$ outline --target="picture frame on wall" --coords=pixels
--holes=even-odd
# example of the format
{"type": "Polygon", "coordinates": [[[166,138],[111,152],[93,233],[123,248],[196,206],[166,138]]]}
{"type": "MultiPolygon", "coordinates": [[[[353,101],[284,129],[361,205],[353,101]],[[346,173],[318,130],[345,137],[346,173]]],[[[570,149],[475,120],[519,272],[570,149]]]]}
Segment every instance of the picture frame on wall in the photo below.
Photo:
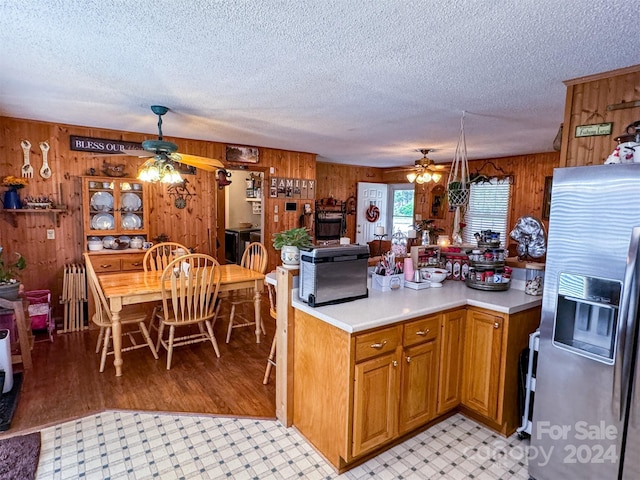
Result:
{"type": "Polygon", "coordinates": [[[232,145],[226,145],[226,160],[229,162],[252,163],[258,163],[259,159],[259,149],[255,147],[236,146],[232,145]]]}

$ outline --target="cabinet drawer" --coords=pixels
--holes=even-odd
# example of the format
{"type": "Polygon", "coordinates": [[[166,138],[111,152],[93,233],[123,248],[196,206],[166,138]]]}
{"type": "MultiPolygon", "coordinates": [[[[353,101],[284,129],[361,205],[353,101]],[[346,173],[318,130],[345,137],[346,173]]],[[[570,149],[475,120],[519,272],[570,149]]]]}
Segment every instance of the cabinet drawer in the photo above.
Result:
{"type": "Polygon", "coordinates": [[[437,338],[439,332],[441,320],[440,315],[434,315],[406,323],[404,327],[403,341],[403,345],[407,346],[433,340],[437,338]]]}
{"type": "Polygon", "coordinates": [[[398,326],[356,336],[356,362],[371,358],[384,353],[392,352],[399,346],[401,338],[401,326],[398,326]]]}
{"type": "Polygon", "coordinates": [[[121,263],[119,258],[110,258],[107,256],[102,257],[95,257],[91,258],[91,262],[96,273],[113,272],[117,272],[121,270],[121,263]]]}
{"type": "Polygon", "coordinates": [[[131,254],[126,257],[121,259],[121,269],[124,271],[139,270],[143,270],[143,260],[144,254],[137,255],[135,254],[131,254]]]}

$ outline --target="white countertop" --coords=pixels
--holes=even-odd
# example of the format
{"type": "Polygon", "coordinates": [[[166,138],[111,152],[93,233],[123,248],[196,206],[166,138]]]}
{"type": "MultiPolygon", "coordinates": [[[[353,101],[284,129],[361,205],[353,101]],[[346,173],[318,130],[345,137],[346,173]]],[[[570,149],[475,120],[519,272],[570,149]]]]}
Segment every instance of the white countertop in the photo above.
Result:
{"type": "Polygon", "coordinates": [[[443,283],[442,288],[428,288],[421,290],[405,288],[388,292],[383,292],[369,288],[369,298],[313,308],[300,300],[297,289],[292,290],[292,305],[296,308],[320,319],[349,333],[355,333],[409,319],[467,305],[489,309],[501,313],[512,314],[542,305],[542,296],[525,295],[524,291],[512,288],[506,291],[491,292],[471,289],[463,282],[450,280],[443,283]]]}

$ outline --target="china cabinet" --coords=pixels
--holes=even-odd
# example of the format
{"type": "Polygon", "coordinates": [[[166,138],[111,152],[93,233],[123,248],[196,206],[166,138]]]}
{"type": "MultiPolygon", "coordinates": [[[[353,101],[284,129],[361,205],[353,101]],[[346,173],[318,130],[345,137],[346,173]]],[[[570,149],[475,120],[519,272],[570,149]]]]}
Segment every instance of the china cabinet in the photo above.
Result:
{"type": "Polygon", "coordinates": [[[117,249],[120,254],[141,252],[141,249],[128,248],[128,240],[139,236],[146,242],[149,234],[149,211],[147,189],[146,183],[132,178],[122,178],[89,176],[82,179],[83,229],[84,233],[85,249],[88,250],[88,242],[99,240],[103,242],[105,249],[91,252],[93,254],[105,254],[117,249]],[[122,243],[113,243],[117,239],[122,240],[122,243]]]}

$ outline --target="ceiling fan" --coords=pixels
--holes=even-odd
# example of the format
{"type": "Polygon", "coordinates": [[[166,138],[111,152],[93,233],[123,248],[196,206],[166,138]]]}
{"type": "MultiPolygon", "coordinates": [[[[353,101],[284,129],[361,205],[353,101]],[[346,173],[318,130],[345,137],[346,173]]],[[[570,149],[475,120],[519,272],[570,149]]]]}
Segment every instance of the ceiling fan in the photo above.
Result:
{"type": "Polygon", "coordinates": [[[147,140],[142,142],[143,151],[132,149],[126,149],[122,152],[128,155],[144,158],[151,157],[141,168],[138,175],[139,179],[153,182],[158,181],[169,183],[175,183],[183,181],[174,167],[174,162],[180,163],[213,172],[219,169],[225,169],[224,165],[220,160],[177,152],[178,146],[174,143],[163,140],[162,127],[162,116],[169,111],[168,107],[157,105],[151,105],[152,112],[158,116],[158,140],[147,140]]]}
{"type": "Polygon", "coordinates": [[[402,170],[412,169],[407,175],[407,180],[412,183],[422,184],[431,181],[435,183],[439,182],[442,177],[442,173],[445,169],[444,165],[436,165],[434,161],[427,157],[427,154],[433,151],[433,149],[423,148],[415,151],[422,153],[424,157],[414,161],[414,167],[404,167],[402,170]]]}

